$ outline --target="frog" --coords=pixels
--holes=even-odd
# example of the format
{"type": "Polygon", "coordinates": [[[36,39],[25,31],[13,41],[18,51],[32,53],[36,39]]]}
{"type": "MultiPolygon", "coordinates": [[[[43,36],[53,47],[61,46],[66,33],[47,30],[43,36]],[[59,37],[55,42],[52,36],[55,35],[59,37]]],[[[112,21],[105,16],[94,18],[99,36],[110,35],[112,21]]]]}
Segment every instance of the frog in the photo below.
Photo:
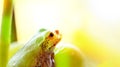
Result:
{"type": "Polygon", "coordinates": [[[60,34],[59,30],[51,31],[47,29],[43,28],[39,30],[26,44],[17,52],[16,53],[9,61],[7,65],[7,67],[55,67],[54,56],[54,50],[56,45],[61,41],[62,37],[61,32],[60,34]]]}

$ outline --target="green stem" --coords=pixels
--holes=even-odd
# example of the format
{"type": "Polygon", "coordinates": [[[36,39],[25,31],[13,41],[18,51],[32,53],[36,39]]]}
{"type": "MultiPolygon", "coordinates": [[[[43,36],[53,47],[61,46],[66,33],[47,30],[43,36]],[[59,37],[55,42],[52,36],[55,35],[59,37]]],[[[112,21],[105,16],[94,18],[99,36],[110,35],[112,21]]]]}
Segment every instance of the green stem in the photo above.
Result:
{"type": "Polygon", "coordinates": [[[12,15],[12,11],[13,5],[12,0],[4,0],[4,5],[3,9],[2,22],[1,26],[0,39],[1,40],[0,47],[0,67],[6,67],[8,60],[8,52],[10,44],[10,41],[11,37],[10,39],[11,33],[11,27],[12,15]]]}

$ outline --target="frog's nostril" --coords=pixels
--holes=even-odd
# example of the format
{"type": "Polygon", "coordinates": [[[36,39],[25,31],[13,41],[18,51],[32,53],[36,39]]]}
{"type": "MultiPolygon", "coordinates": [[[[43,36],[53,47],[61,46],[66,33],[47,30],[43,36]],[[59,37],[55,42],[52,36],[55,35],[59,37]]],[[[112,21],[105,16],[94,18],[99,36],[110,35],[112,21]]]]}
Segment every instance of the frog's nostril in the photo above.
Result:
{"type": "Polygon", "coordinates": [[[58,34],[59,34],[59,30],[55,30],[55,33],[58,34]]]}

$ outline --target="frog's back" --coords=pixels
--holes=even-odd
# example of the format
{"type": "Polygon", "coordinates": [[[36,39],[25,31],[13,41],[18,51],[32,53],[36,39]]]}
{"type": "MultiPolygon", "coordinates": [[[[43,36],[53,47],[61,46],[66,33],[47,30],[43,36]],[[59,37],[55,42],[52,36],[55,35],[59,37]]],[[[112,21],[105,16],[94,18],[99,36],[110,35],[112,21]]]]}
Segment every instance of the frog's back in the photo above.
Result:
{"type": "Polygon", "coordinates": [[[23,48],[18,51],[9,62],[8,65],[8,67],[30,67],[34,64],[31,64],[35,62],[36,55],[38,54],[38,51],[40,54],[41,50],[41,45],[44,41],[46,37],[46,35],[50,32],[44,29],[42,29],[32,38],[30,38],[32,39],[28,41],[23,48]]]}

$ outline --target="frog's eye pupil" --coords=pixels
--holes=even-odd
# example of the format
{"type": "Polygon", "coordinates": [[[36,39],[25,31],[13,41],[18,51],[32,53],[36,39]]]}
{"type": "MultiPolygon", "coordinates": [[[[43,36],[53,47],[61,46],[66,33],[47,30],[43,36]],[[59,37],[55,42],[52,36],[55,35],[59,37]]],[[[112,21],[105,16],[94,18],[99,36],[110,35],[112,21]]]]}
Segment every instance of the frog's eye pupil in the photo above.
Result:
{"type": "Polygon", "coordinates": [[[55,36],[54,35],[51,31],[50,36],[51,37],[55,36]]]}

